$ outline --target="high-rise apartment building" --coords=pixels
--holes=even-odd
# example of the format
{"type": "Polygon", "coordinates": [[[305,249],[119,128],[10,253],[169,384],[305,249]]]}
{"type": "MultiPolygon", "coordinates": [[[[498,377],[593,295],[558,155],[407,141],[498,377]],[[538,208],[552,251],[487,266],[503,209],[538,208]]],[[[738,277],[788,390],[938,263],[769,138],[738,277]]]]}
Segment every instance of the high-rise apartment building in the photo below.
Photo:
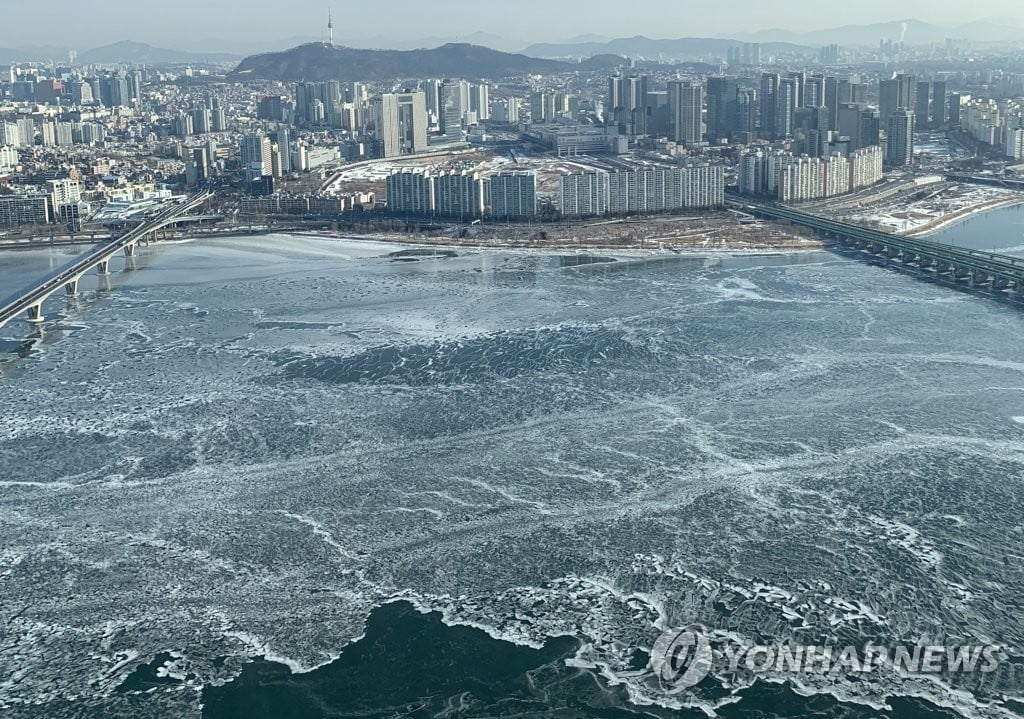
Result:
{"type": "Polygon", "coordinates": [[[11,227],[23,224],[48,224],[51,220],[51,203],[48,195],[40,193],[32,194],[17,194],[6,196],[0,194],[0,227],[11,227]]]}
{"type": "Polygon", "coordinates": [[[562,176],[560,182],[560,207],[564,216],[600,215],[608,213],[655,212],[680,209],[717,207],[724,203],[724,168],[720,165],[695,164],[676,168],[647,168],[629,171],[573,173],[562,176]]]}
{"type": "Polygon", "coordinates": [[[478,174],[469,172],[451,171],[438,174],[435,180],[436,198],[436,212],[438,216],[453,218],[477,218],[483,215],[485,206],[484,197],[484,184],[478,174]]]}
{"type": "Polygon", "coordinates": [[[751,88],[744,88],[738,91],[737,100],[737,132],[748,136],[743,140],[748,142],[753,138],[757,131],[758,115],[758,106],[757,91],[751,88]]]}
{"type": "Polygon", "coordinates": [[[605,103],[605,122],[609,125],[618,125],[621,132],[631,135],[645,135],[648,131],[649,104],[648,99],[648,77],[644,75],[635,75],[623,76],[616,74],[609,79],[609,88],[605,103]]]}
{"type": "Polygon", "coordinates": [[[608,173],[595,171],[591,172],[565,174],[560,177],[559,194],[559,208],[564,216],[593,216],[606,214],[608,210],[609,194],[608,173]]]}
{"type": "Polygon", "coordinates": [[[1024,128],[1008,128],[1006,132],[1004,151],[1007,158],[1016,161],[1024,160],[1024,128]]]}
{"type": "Polygon", "coordinates": [[[286,174],[295,169],[291,144],[290,132],[288,126],[282,124],[278,126],[276,133],[276,143],[278,150],[280,161],[280,169],[282,175],[286,174]]]}
{"type": "Polygon", "coordinates": [[[380,144],[382,157],[394,157],[398,155],[423,152],[427,150],[427,120],[426,99],[424,91],[414,91],[399,93],[386,93],[373,101],[374,120],[377,139],[380,144]]]}
{"type": "Polygon", "coordinates": [[[442,134],[453,139],[461,139],[463,135],[463,117],[468,110],[469,88],[469,83],[461,80],[444,80],[440,89],[441,110],[440,115],[440,129],[442,134]]]}
{"type": "Polygon", "coordinates": [[[738,130],[738,122],[739,105],[738,101],[739,87],[736,79],[725,77],[708,77],[707,82],[707,130],[708,140],[713,143],[731,139],[738,130]]]}
{"type": "Polygon", "coordinates": [[[248,172],[251,179],[263,176],[270,176],[273,172],[272,157],[271,152],[272,146],[270,140],[261,133],[250,133],[242,138],[240,145],[240,161],[243,168],[248,172]]]}
{"type": "Polygon", "coordinates": [[[848,193],[875,184],[883,179],[883,159],[881,147],[876,146],[854,151],[847,156],[837,153],[821,157],[798,156],[781,150],[770,151],[756,150],[746,152],[740,157],[738,184],[741,193],[746,194],[771,196],[783,202],[795,202],[826,198],[848,193]]]}
{"type": "Polygon", "coordinates": [[[271,95],[260,98],[257,104],[257,118],[275,122],[280,122],[285,119],[282,99],[280,95],[271,95]]]}
{"type": "Polygon", "coordinates": [[[534,216],[537,211],[537,183],[536,174],[532,172],[508,172],[493,175],[488,179],[489,189],[490,215],[496,218],[520,218],[534,216]]]}
{"type": "Polygon", "coordinates": [[[931,126],[930,120],[931,114],[931,84],[926,81],[916,83],[915,100],[915,106],[908,109],[914,109],[916,121],[918,131],[929,129],[931,126]]]}
{"type": "Polygon", "coordinates": [[[670,138],[677,143],[692,145],[699,143],[702,138],[702,117],[703,95],[702,87],[690,81],[682,80],[675,80],[668,83],[668,96],[671,133],[670,138]]]}
{"type": "Polygon", "coordinates": [[[428,112],[435,118],[439,118],[441,106],[441,91],[442,81],[435,79],[429,79],[424,82],[425,101],[428,112]]]}
{"type": "Polygon", "coordinates": [[[933,81],[932,86],[931,123],[932,127],[944,127],[947,122],[948,101],[947,94],[947,85],[945,81],[933,81]]]}
{"type": "Polygon", "coordinates": [[[13,147],[0,145],[0,174],[4,174],[12,172],[18,165],[20,161],[19,152],[13,147]]]}
{"type": "Polygon", "coordinates": [[[916,79],[913,75],[899,74],[893,79],[879,81],[879,108],[883,124],[887,123],[890,116],[898,109],[905,109],[913,112],[916,107],[916,98],[917,84],[916,79]]]}
{"type": "Polygon", "coordinates": [[[490,119],[490,110],[489,85],[482,83],[480,84],[472,85],[470,89],[469,106],[469,110],[476,113],[477,120],[481,122],[486,121],[490,119]]]}
{"type": "Polygon", "coordinates": [[[759,106],[760,110],[759,126],[761,136],[766,139],[776,139],[778,135],[776,126],[777,112],[776,107],[778,99],[780,76],[775,73],[763,73],[760,80],[759,106]]]}
{"type": "Polygon", "coordinates": [[[483,180],[476,173],[455,171],[436,173],[419,169],[391,173],[387,179],[388,207],[391,212],[464,219],[482,217],[485,207],[485,189],[483,180]]]}
{"type": "Polygon", "coordinates": [[[18,148],[22,147],[21,137],[17,123],[0,121],[0,147],[5,147],[18,148]]]}
{"type": "Polygon", "coordinates": [[[910,165],[913,159],[915,122],[915,114],[912,110],[898,109],[890,115],[886,125],[887,129],[886,164],[891,167],[900,167],[910,165]]]}
{"type": "Polygon", "coordinates": [[[432,174],[421,169],[409,169],[390,174],[386,181],[388,210],[392,212],[427,216],[435,214],[435,180],[432,174]]]}
{"type": "Polygon", "coordinates": [[[794,132],[795,112],[800,103],[802,87],[802,78],[791,73],[790,76],[780,79],[775,100],[775,138],[791,137],[794,132]]]}

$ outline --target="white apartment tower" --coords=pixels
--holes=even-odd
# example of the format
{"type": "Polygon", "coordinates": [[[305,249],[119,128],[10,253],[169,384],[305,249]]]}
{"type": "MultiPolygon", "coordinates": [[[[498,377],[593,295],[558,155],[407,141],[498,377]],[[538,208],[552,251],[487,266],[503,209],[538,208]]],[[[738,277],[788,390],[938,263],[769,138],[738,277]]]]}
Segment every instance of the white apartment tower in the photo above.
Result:
{"type": "Polygon", "coordinates": [[[537,209],[537,181],[536,174],[532,172],[508,172],[493,175],[489,178],[490,212],[491,216],[497,218],[522,218],[536,215],[537,209]]]}

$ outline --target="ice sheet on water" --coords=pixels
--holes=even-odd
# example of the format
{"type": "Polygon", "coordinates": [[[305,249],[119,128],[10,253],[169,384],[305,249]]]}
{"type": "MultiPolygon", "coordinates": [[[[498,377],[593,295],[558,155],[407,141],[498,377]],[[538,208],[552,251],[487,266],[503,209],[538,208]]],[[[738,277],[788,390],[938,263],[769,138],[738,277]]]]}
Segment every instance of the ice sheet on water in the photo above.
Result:
{"type": "MultiPolygon", "coordinates": [[[[280,247],[219,244],[177,246],[88,311],[88,325],[7,373],[1,387],[0,456],[17,474],[5,478],[0,506],[0,608],[6,620],[0,662],[19,669],[0,679],[0,707],[42,702],[55,717],[68,712],[60,697],[77,696],[76,706],[129,706],[113,692],[140,666],[172,650],[181,684],[151,698],[148,714],[196,717],[195,687],[233,678],[246,657],[268,655],[300,671],[327,663],[360,635],[371,607],[400,596],[497,635],[533,645],[564,632],[584,640],[575,661],[628,685],[637,702],[667,701],[622,669],[668,623],[699,620],[728,636],[901,641],[925,637],[1022,643],[1019,478],[1024,458],[1018,418],[1022,379],[1020,318],[991,303],[946,298],[945,291],[852,263],[764,264],[740,270],[697,263],[568,272],[527,254],[466,256],[448,265],[305,256],[300,239],[280,247]]],[[[888,675],[863,683],[804,684],[803,692],[833,693],[875,706],[889,694],[919,695],[979,716],[1001,716],[974,703],[1022,691],[1000,673],[983,685],[959,676],[923,685],[888,675]]]]}

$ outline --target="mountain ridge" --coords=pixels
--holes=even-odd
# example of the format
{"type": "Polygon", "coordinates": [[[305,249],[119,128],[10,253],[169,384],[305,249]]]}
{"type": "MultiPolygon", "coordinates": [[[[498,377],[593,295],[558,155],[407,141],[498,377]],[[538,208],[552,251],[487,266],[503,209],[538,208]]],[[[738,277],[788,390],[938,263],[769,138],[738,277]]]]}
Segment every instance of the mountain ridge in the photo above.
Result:
{"type": "Polygon", "coordinates": [[[83,64],[108,64],[112,63],[143,64],[233,63],[239,61],[239,56],[229,53],[206,53],[185,51],[154,47],[145,43],[125,40],[78,53],[77,62],[83,64]]]}
{"type": "MultiPolygon", "coordinates": [[[[619,38],[604,42],[564,43],[538,43],[525,48],[522,52],[529,55],[548,58],[585,57],[601,54],[610,54],[651,57],[665,55],[677,58],[697,59],[713,55],[725,57],[730,48],[737,46],[741,42],[727,38],[701,37],[668,38],[656,39],[641,35],[627,38],[619,38]]],[[[763,49],[769,52],[792,51],[807,51],[811,48],[790,43],[767,43],[763,49]]]]}
{"type": "Polygon", "coordinates": [[[291,81],[307,80],[374,81],[416,77],[459,77],[467,79],[481,79],[535,73],[542,74],[568,71],[580,65],[504,52],[466,43],[451,43],[432,49],[402,50],[373,50],[333,46],[320,43],[308,43],[288,50],[257,54],[244,58],[229,76],[238,80],[253,79],[291,81]]]}
{"type": "Polygon", "coordinates": [[[911,18],[906,19],[866,24],[853,24],[805,32],[796,32],[776,28],[735,35],[738,40],[753,42],[787,41],[813,45],[833,43],[850,46],[877,46],[880,40],[904,41],[911,45],[944,42],[946,38],[979,42],[1004,42],[1022,39],[1021,27],[1024,21],[1005,18],[988,18],[960,24],[945,25],[926,22],[911,18]]]}
{"type": "Polygon", "coordinates": [[[67,63],[72,52],[76,54],[75,64],[233,64],[242,59],[244,55],[221,52],[202,52],[161,48],[144,43],[127,40],[117,42],[79,52],[70,47],[53,46],[0,48],[0,63],[7,64],[21,62],[50,62],[67,63]]]}

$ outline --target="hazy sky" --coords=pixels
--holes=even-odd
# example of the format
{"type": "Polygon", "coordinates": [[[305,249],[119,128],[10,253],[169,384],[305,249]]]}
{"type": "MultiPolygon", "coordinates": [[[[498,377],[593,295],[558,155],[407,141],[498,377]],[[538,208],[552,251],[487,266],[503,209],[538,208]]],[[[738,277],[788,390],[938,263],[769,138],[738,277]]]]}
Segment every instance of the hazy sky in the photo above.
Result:
{"type": "Polygon", "coordinates": [[[360,36],[374,38],[386,36],[405,41],[433,37],[456,40],[478,30],[525,43],[563,40],[583,33],[620,37],[641,34],[656,37],[713,36],[771,28],[785,28],[799,31],[912,18],[935,23],[962,23],[993,16],[1024,17],[1021,0],[986,0],[981,16],[974,10],[981,5],[952,0],[861,0],[841,3],[810,0],[699,2],[692,0],[517,0],[386,0],[357,3],[323,0],[97,0],[0,0],[0,48],[30,45],[73,45],[81,50],[124,39],[164,46],[212,45],[221,37],[226,49],[241,42],[262,43],[300,36],[318,38],[324,30],[328,6],[334,10],[336,41],[350,41],[360,36]]]}

